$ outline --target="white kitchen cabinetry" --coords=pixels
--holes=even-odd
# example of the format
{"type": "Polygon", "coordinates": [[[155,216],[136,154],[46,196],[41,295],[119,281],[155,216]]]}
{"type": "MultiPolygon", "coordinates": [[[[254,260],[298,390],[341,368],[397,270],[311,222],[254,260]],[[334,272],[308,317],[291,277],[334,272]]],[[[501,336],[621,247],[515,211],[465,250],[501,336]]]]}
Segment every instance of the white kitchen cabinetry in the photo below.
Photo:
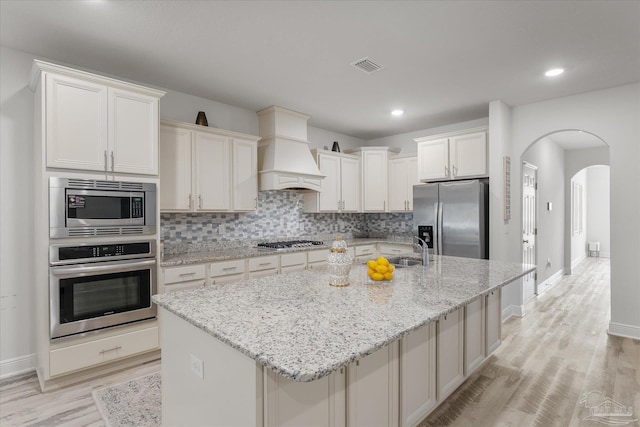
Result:
{"type": "Polygon", "coordinates": [[[402,338],[400,346],[400,394],[401,398],[400,409],[400,426],[416,426],[437,406],[436,385],[436,332],[435,321],[426,325],[402,338]]]}
{"type": "Polygon", "coordinates": [[[398,394],[399,389],[398,366],[398,340],[363,358],[347,367],[347,425],[352,426],[372,427],[379,426],[398,426],[398,394]]]}
{"type": "Polygon", "coordinates": [[[465,338],[464,345],[464,372],[465,378],[472,373],[480,366],[485,359],[485,351],[486,353],[485,341],[486,337],[485,332],[485,309],[484,298],[479,298],[469,303],[464,308],[464,334],[465,338]]]}
{"type": "Polygon", "coordinates": [[[374,244],[368,244],[366,245],[354,246],[354,262],[359,262],[377,258],[376,245],[374,244]]]}
{"type": "Polygon", "coordinates": [[[502,323],[501,308],[501,289],[496,289],[485,296],[486,328],[486,355],[487,357],[495,351],[501,344],[501,327],[502,323]]]}
{"type": "Polygon", "coordinates": [[[164,281],[164,292],[169,292],[173,291],[193,288],[205,285],[206,281],[205,264],[195,264],[193,265],[174,267],[168,267],[163,269],[164,281]]]}
{"type": "Polygon", "coordinates": [[[462,179],[488,176],[487,155],[487,137],[485,129],[435,137],[416,138],[418,157],[417,163],[418,175],[418,180],[422,182],[444,180],[462,179]]]}
{"type": "Polygon", "coordinates": [[[320,183],[320,192],[304,193],[304,212],[358,212],[360,201],[360,159],[355,156],[325,151],[311,150],[322,174],[326,176],[320,183]]]}
{"type": "Polygon", "coordinates": [[[338,427],[344,427],[346,419],[345,414],[345,380],[346,376],[344,368],[318,380],[307,382],[297,382],[286,378],[269,369],[265,369],[265,422],[266,427],[278,426],[283,427],[315,426],[338,427]]]}
{"type": "Polygon", "coordinates": [[[307,252],[308,259],[307,262],[307,269],[320,268],[318,267],[326,266],[326,262],[329,254],[329,249],[321,249],[319,250],[315,250],[307,252]]]}
{"type": "Polygon", "coordinates": [[[387,257],[399,256],[405,254],[412,254],[413,250],[412,245],[406,244],[382,243],[378,243],[378,252],[380,256],[387,257]]]}
{"type": "Polygon", "coordinates": [[[41,93],[43,126],[42,136],[46,147],[46,167],[117,173],[158,175],[158,142],[159,98],[163,96],[164,92],[36,60],[32,77],[32,87],[41,93]]]}
{"type": "Polygon", "coordinates": [[[443,401],[464,381],[464,332],[463,309],[459,308],[437,320],[437,340],[436,344],[437,354],[437,395],[438,401],[443,401]]]}
{"type": "Polygon", "coordinates": [[[419,184],[417,164],[417,156],[412,156],[408,157],[403,157],[393,158],[389,160],[389,212],[402,212],[413,211],[413,186],[419,184]]]}
{"type": "Polygon", "coordinates": [[[162,124],[160,134],[160,153],[161,211],[177,212],[182,211],[208,212],[223,211],[248,211],[257,209],[257,137],[184,123],[165,120],[162,124]]]}
{"type": "Polygon", "coordinates": [[[279,270],[279,258],[278,254],[273,256],[270,256],[251,258],[248,261],[248,275],[249,279],[277,274],[279,270]]]}
{"type": "Polygon", "coordinates": [[[398,150],[387,147],[362,147],[354,150],[346,150],[345,152],[356,154],[360,156],[361,166],[361,212],[388,212],[388,161],[390,154],[396,154],[398,150]]]}
{"type": "Polygon", "coordinates": [[[216,262],[210,263],[210,272],[211,284],[220,284],[245,279],[245,260],[239,259],[241,260],[233,260],[216,262]]]}
{"type": "Polygon", "coordinates": [[[280,273],[284,273],[294,271],[300,271],[306,269],[307,265],[307,252],[294,252],[296,253],[282,254],[280,257],[280,273]]]}

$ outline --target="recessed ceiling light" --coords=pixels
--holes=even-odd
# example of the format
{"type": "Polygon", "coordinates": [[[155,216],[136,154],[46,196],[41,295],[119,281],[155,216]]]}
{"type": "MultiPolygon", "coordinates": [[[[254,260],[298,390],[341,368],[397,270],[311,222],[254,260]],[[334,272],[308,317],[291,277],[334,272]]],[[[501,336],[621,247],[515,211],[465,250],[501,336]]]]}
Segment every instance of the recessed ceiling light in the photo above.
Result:
{"type": "Polygon", "coordinates": [[[564,74],[564,69],[560,68],[553,68],[555,69],[551,69],[545,72],[545,76],[549,77],[553,77],[561,75],[563,72],[564,74]]]}
{"type": "Polygon", "coordinates": [[[390,112],[394,116],[402,116],[404,113],[404,111],[400,109],[396,109],[390,112]]]}

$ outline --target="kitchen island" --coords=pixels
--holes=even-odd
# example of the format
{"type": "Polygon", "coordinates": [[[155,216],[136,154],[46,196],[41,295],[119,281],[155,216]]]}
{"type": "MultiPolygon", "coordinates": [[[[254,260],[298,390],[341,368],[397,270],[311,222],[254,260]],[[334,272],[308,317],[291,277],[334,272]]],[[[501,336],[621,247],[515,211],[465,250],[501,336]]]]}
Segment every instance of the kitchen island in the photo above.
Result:
{"type": "Polygon", "coordinates": [[[350,275],[351,286],[340,288],[329,287],[327,273],[323,268],[157,295],[153,299],[161,308],[163,424],[168,425],[406,425],[415,424],[456,388],[500,343],[500,288],[533,270],[534,266],[464,258],[436,256],[428,267],[416,266],[396,270],[393,282],[370,282],[364,265],[355,265],[350,275]]]}

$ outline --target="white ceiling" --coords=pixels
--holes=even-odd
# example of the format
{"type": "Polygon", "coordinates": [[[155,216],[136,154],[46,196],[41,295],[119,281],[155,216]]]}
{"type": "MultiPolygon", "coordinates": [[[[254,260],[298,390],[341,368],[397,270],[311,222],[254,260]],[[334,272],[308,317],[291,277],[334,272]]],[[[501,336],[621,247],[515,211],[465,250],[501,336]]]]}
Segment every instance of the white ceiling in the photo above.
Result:
{"type": "Polygon", "coordinates": [[[170,89],[256,111],[273,104],[311,114],[311,125],[365,139],[369,139],[487,117],[489,101],[500,99],[513,106],[640,81],[640,2],[636,1],[313,1],[50,1],[0,1],[0,44],[45,58],[166,89],[170,89]],[[385,69],[369,75],[349,65],[365,55],[385,69]],[[546,69],[559,66],[567,69],[564,75],[551,80],[542,75],[546,69]],[[397,119],[388,113],[395,108],[405,109],[405,115],[397,119]]]}

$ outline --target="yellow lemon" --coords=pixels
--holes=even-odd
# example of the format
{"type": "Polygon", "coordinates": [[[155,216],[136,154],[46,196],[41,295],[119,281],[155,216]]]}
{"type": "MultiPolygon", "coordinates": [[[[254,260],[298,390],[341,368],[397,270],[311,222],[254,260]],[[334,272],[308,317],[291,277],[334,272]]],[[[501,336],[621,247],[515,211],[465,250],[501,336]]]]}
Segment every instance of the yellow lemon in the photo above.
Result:
{"type": "Polygon", "coordinates": [[[372,277],[372,275],[376,273],[376,271],[372,269],[369,269],[368,272],[368,276],[371,277],[372,277]]]}
{"type": "Polygon", "coordinates": [[[384,274],[384,279],[389,281],[393,279],[393,274],[390,272],[388,272],[384,274]]]}
{"type": "Polygon", "coordinates": [[[377,263],[380,265],[385,265],[385,266],[389,264],[388,260],[382,256],[377,259],[377,263]]]}
{"type": "Polygon", "coordinates": [[[374,260],[370,260],[367,262],[367,266],[371,269],[375,269],[377,266],[378,265],[376,261],[374,260]]]}
{"type": "Polygon", "coordinates": [[[395,268],[394,266],[390,264],[387,268],[388,268],[388,272],[393,272],[395,268]]]}
{"type": "Polygon", "coordinates": [[[378,273],[374,273],[371,277],[374,281],[379,281],[383,280],[384,276],[382,274],[378,273]]]}
{"type": "Polygon", "coordinates": [[[384,274],[388,271],[388,269],[386,265],[381,265],[379,264],[375,269],[377,273],[384,274]]]}

